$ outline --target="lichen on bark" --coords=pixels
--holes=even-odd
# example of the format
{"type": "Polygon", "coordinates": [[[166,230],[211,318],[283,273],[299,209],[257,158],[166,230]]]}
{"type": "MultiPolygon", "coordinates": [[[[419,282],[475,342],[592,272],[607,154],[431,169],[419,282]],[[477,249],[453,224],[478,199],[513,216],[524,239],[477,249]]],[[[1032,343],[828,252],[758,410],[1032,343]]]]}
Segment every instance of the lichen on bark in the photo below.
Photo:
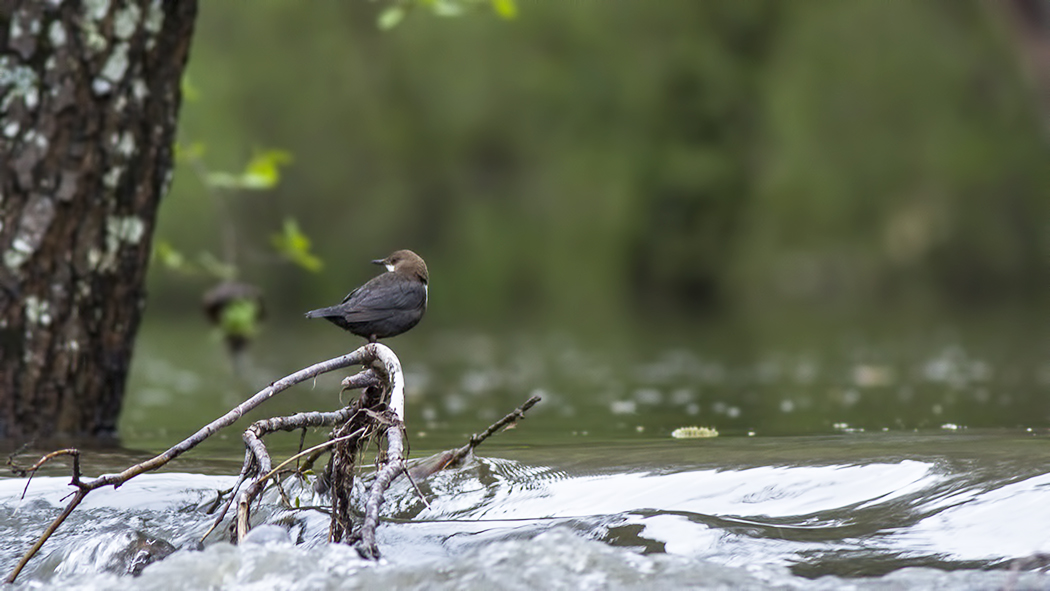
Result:
{"type": "Polygon", "coordinates": [[[115,425],[145,295],[144,284],[157,205],[170,183],[174,130],[180,99],[180,84],[197,7],[194,0],[84,0],[79,3],[0,0],[0,46],[12,49],[0,54],[0,202],[0,332],[0,437],[111,434],[115,425]]]}

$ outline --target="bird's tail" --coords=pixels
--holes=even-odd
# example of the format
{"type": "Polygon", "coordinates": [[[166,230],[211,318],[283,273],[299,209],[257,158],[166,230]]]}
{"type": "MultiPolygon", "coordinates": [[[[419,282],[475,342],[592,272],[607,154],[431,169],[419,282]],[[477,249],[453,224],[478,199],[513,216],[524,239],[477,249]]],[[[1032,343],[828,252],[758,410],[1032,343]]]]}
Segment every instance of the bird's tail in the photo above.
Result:
{"type": "Polygon", "coordinates": [[[305,313],[305,318],[324,318],[332,315],[332,307],[312,310],[305,313]]]}

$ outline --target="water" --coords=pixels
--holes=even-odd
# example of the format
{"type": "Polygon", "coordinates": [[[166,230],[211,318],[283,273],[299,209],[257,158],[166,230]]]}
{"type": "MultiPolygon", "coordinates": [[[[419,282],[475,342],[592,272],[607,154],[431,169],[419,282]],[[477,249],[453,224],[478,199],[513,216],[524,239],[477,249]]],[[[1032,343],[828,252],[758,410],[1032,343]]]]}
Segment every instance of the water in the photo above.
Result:
{"type": "MultiPolygon", "coordinates": [[[[500,447],[460,469],[439,473],[420,484],[429,508],[404,480],[392,488],[378,539],[385,558],[379,566],[362,562],[351,548],[324,543],[329,517],[317,510],[269,510],[261,518],[280,527],[262,528],[262,540],[237,547],[216,539],[199,551],[196,544],[213,519],[204,512],[232,477],[195,474],[147,474],[117,490],[93,492],[24,576],[34,587],[168,589],[239,588],[474,588],[545,586],[555,588],[843,588],[847,583],[861,589],[1002,588],[1015,576],[1018,588],[1050,589],[1050,579],[1036,572],[1010,573],[1011,561],[1050,550],[1050,475],[1045,435],[983,431],[979,433],[893,434],[647,442],[594,447],[500,447]],[[165,540],[182,550],[146,568],[138,578],[116,576],[112,564],[129,530],[165,540]]],[[[16,501],[25,483],[14,479],[0,481],[3,568],[8,569],[42,523],[56,514],[68,489],[66,477],[35,478],[24,501],[16,501]]],[[[323,504],[310,490],[289,482],[287,491],[304,506],[323,504]]]]}
{"type": "MultiPolygon", "coordinates": [[[[969,428],[1050,428],[1050,334],[1036,329],[1048,319],[1043,311],[1022,310],[966,319],[933,317],[919,313],[837,320],[787,314],[775,320],[675,326],[633,331],[625,327],[590,337],[560,332],[467,332],[425,328],[390,342],[405,367],[409,423],[417,449],[450,447],[513,409],[534,393],[545,399],[532,411],[528,432],[542,441],[618,441],[667,436],[679,426],[714,426],[724,435],[805,435],[860,431],[969,428]]],[[[218,342],[207,339],[204,327],[188,324],[148,326],[136,354],[133,377],[120,428],[127,446],[159,449],[184,436],[275,379],[314,362],[347,352],[361,342],[329,326],[269,327],[255,347],[243,381],[232,378],[218,342]]],[[[281,395],[256,416],[340,408],[339,375],[330,375],[281,395]]],[[[225,434],[226,450],[239,456],[239,434],[225,434]]]]}
{"type": "MultiPolygon", "coordinates": [[[[142,475],[118,489],[93,492],[23,573],[20,587],[51,589],[347,589],[380,587],[414,589],[665,589],[1050,589],[1036,554],[1050,552],[1050,421],[1046,340],[1026,322],[993,322],[968,330],[945,324],[772,334],[743,330],[713,330],[696,339],[586,341],[560,336],[443,333],[393,343],[407,370],[412,458],[455,446],[535,393],[545,397],[524,422],[483,445],[473,462],[419,483],[427,503],[403,480],[390,490],[377,540],[385,559],[377,564],[361,561],[352,548],[326,543],[328,519],[308,485],[290,480],[285,488],[301,509],[283,508],[274,494],[266,499],[252,540],[232,547],[221,530],[199,544],[213,517],[207,513],[219,489],[230,486],[242,452],[236,430],[169,466],[171,472],[142,475]],[[718,438],[674,440],[673,429],[694,425],[718,428],[718,438]],[[175,553],[142,569],[141,552],[169,553],[175,553]]],[[[245,379],[230,378],[224,359],[194,331],[167,330],[142,344],[122,429],[128,450],[86,451],[86,473],[115,471],[169,445],[274,377],[345,349],[345,340],[307,340],[293,351],[260,342],[245,379]]],[[[60,508],[69,489],[65,468],[55,466],[33,480],[23,500],[24,480],[0,479],[0,567],[7,571],[60,508]]],[[[339,407],[336,376],[282,395],[262,415],[339,407]]],[[[275,459],[296,449],[298,434],[273,441],[275,459]]],[[[307,444],[322,440],[321,432],[308,434],[307,444]]]]}

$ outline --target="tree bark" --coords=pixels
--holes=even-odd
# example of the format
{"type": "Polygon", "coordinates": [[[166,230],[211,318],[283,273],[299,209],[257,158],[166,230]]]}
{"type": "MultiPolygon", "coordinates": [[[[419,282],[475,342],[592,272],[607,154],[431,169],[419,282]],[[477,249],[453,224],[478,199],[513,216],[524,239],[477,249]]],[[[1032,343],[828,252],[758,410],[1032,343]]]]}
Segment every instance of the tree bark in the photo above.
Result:
{"type": "Polygon", "coordinates": [[[157,208],[171,181],[176,120],[181,97],[180,83],[189,48],[196,11],[196,0],[0,0],[0,437],[113,436],[145,296],[144,286],[157,208]]]}

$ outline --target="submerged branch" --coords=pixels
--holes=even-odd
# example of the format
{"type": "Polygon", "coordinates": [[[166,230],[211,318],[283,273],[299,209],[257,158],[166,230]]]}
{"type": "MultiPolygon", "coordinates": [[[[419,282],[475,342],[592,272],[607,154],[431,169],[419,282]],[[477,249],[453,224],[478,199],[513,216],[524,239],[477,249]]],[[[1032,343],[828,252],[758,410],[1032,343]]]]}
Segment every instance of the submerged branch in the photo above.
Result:
{"type": "Polygon", "coordinates": [[[471,437],[468,444],[458,449],[447,462],[446,466],[454,465],[461,461],[479,445],[488,438],[501,429],[507,428],[511,425],[524,418],[525,413],[542,399],[538,396],[531,396],[528,400],[519,407],[495,423],[491,425],[484,431],[480,435],[476,434],[471,437]]]}
{"type": "Polygon", "coordinates": [[[415,464],[407,473],[410,479],[421,480],[439,471],[459,465],[462,461],[472,453],[474,449],[488,438],[502,429],[509,428],[518,421],[524,418],[526,412],[542,399],[538,396],[532,396],[516,409],[498,421],[494,423],[481,433],[472,435],[467,444],[459,448],[442,452],[415,464]]]}
{"type": "MultiPolygon", "coordinates": [[[[62,513],[50,524],[37,541],[25,554],[6,579],[8,583],[13,583],[24,567],[89,492],[109,485],[115,488],[140,474],[158,469],[177,457],[192,449],[220,430],[230,425],[275,395],[295,385],[325,373],[350,366],[368,364],[378,361],[381,368],[389,367],[390,357],[396,358],[388,348],[380,344],[370,343],[350,353],[312,365],[274,382],[225,414],[202,428],[192,435],[155,457],[130,467],[119,473],[105,475],[85,482],[80,480],[78,455],[65,453],[74,457],[74,475],[72,484],[78,487],[78,491],[62,513]]],[[[46,455],[38,465],[57,455],[62,455],[65,450],[46,455]]]]}
{"type": "MultiPolygon", "coordinates": [[[[202,541],[221,523],[234,503],[238,506],[234,522],[234,540],[242,540],[250,530],[251,505],[281,468],[303,457],[310,466],[323,452],[331,450],[331,459],[315,488],[324,483],[329,484],[332,513],[329,540],[354,542],[359,555],[368,559],[378,559],[380,555],[376,541],[380,509],[389,486],[406,471],[406,460],[404,378],[400,362],[392,350],[382,344],[370,343],[346,355],[315,364],[277,381],[163,453],[120,472],[85,481],[81,479],[78,451],[74,449],[54,451],[29,468],[15,468],[31,475],[43,465],[59,456],[68,455],[73,458],[73,477],[71,483],[77,490],[65,508],[21,559],[6,581],[13,582],[28,562],[89,493],[104,486],[118,487],[135,476],[158,468],[196,446],[278,393],[323,373],[353,365],[364,365],[362,371],[343,380],[343,389],[363,389],[362,395],[343,409],[332,412],[308,412],[256,421],[244,432],[245,456],[237,482],[202,541]],[[379,454],[374,480],[366,495],[363,518],[359,527],[353,527],[350,501],[357,457],[379,432],[387,444],[379,454]],[[276,431],[294,431],[312,427],[334,427],[327,442],[302,450],[274,468],[263,438],[276,431]]],[[[478,435],[473,435],[465,447],[448,451],[411,474],[424,476],[460,462],[478,445],[494,433],[523,418],[525,412],[540,400],[533,396],[520,407],[478,435]]]]}

